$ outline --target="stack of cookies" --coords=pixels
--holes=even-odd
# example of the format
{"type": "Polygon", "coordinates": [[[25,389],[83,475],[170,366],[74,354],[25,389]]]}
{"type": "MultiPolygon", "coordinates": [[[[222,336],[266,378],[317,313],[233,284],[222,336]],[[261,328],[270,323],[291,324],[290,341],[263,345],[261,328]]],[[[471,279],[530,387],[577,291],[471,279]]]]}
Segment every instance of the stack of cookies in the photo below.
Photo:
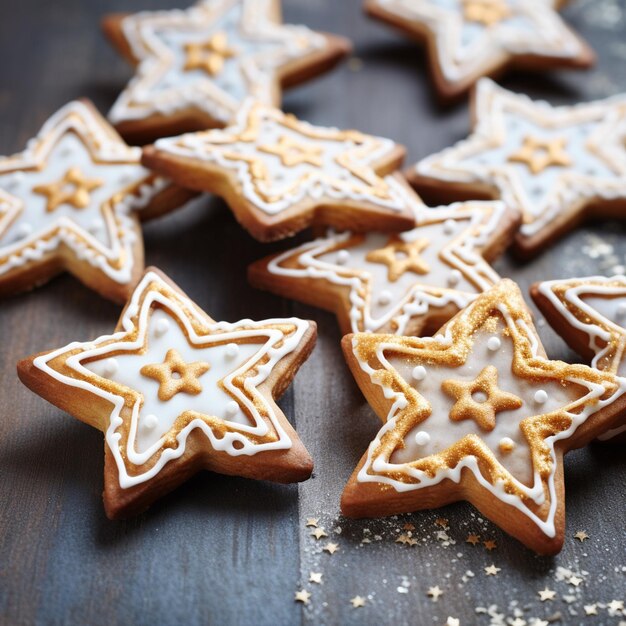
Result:
{"type": "Polygon", "coordinates": [[[593,441],[622,442],[626,431],[626,279],[622,276],[552,280],[536,283],[530,294],[555,329],[590,364],[557,362],[546,355],[519,287],[496,273],[490,263],[507,250],[527,260],[586,218],[620,218],[626,213],[626,96],[558,108],[500,88],[490,77],[508,68],[589,67],[593,52],[560,18],[555,1],[529,0],[366,0],[367,12],[428,44],[435,89],[443,100],[458,99],[471,90],[474,122],[469,138],[402,171],[405,148],[391,140],[350,129],[314,126],[280,110],[280,90],[329,70],[351,50],[345,38],[281,23],[279,0],[204,0],[188,9],[106,16],[102,29],[136,72],[105,120],[88,101],[71,102],[52,116],[22,153],[0,159],[0,295],[32,289],[66,269],[98,293],[125,305],[113,334],[32,355],[18,363],[19,379],[36,393],[105,433],[104,509],[111,519],[137,514],[201,469],[280,482],[306,481],[313,469],[312,459],[276,402],[315,346],[316,324],[296,317],[218,322],[198,307],[158,268],[144,269],[141,222],[169,213],[200,192],[222,196],[243,228],[261,242],[283,240],[311,227],[314,238],[252,263],[247,274],[252,286],[336,313],[347,364],[382,425],[345,487],[340,510],[350,517],[378,517],[466,500],[526,546],[544,555],[560,551],[564,537],[563,453],[593,441]]]}

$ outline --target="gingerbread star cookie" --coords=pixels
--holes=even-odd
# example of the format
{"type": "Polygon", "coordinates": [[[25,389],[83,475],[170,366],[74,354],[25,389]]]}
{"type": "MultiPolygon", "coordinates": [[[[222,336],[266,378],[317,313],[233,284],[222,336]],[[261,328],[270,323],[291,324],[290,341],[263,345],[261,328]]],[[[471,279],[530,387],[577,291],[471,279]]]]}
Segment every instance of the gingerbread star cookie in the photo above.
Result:
{"type": "Polygon", "coordinates": [[[490,197],[502,199],[506,204],[522,211],[523,222],[517,237],[515,251],[524,258],[535,254],[588,216],[616,218],[626,216],[626,95],[619,96],[600,101],[569,106],[553,107],[545,102],[536,102],[503,89],[488,79],[483,79],[477,86],[474,96],[474,130],[468,139],[420,161],[407,174],[410,181],[428,198],[490,197]]]}
{"type": "Polygon", "coordinates": [[[215,322],[160,272],[148,268],[125,307],[114,333],[84,343],[74,342],[65,347],[26,358],[18,364],[18,376],[32,391],[105,433],[104,506],[109,519],[134,515],[202,469],[227,474],[286,483],[308,479],[312,471],[312,459],[274,400],[282,395],[315,344],[316,324],[296,318],[259,321],[215,322]]]}
{"type": "Polygon", "coordinates": [[[126,145],[114,130],[88,101],[70,102],[48,119],[38,134],[21,153],[0,158],[0,295],[31,289],[66,269],[83,282],[106,297],[119,301],[126,300],[143,269],[143,249],[139,218],[153,217],[181,204],[190,194],[140,165],[141,150],[126,145]]]}
{"type": "Polygon", "coordinates": [[[396,333],[402,335],[420,335],[432,333],[478,295],[500,279],[485,259],[494,259],[509,243],[519,223],[519,214],[506,208],[503,203],[474,201],[432,209],[421,206],[416,212],[416,224],[413,229],[399,234],[336,232],[330,230],[322,237],[282,253],[270,256],[251,265],[247,276],[253,286],[336,312],[343,333],[356,332],[396,333]]]}
{"type": "Polygon", "coordinates": [[[467,91],[480,77],[500,74],[510,66],[533,70],[545,70],[553,68],[586,68],[593,64],[595,55],[585,42],[568,27],[557,12],[558,6],[564,3],[557,0],[366,0],[365,8],[369,15],[388,23],[428,46],[431,72],[438,92],[445,99],[457,97],[467,91]]]}
{"type": "Polygon", "coordinates": [[[459,500],[468,500],[500,527],[540,554],[551,554],[560,551],[564,538],[564,518],[563,453],[586,444],[611,426],[626,407],[626,379],[582,365],[572,365],[547,359],[518,286],[505,279],[476,299],[430,339],[366,333],[345,336],[342,342],[347,361],[363,393],[384,423],[348,482],[342,497],[342,512],[349,517],[381,516],[441,506],[459,500]]]}
{"type": "MultiPolygon", "coordinates": [[[[591,362],[592,367],[609,372],[621,377],[626,377],[626,277],[619,275],[612,277],[597,276],[540,282],[531,286],[531,294],[535,302],[553,328],[573,349],[591,362]]],[[[621,424],[599,437],[600,440],[624,441],[626,437],[626,415],[621,424]]]]}
{"type": "Polygon", "coordinates": [[[142,12],[132,15],[109,15],[103,21],[104,32],[124,57],[136,67],[136,74],[110,110],[109,118],[124,136],[143,143],[159,137],[226,125],[247,97],[253,97],[263,102],[279,106],[281,86],[290,86],[307,80],[333,67],[352,47],[345,38],[314,32],[304,26],[282,25],[281,20],[280,0],[204,0],[185,10],[142,12]]]}
{"type": "Polygon", "coordinates": [[[212,130],[157,140],[155,145],[144,148],[143,163],[154,170],[172,177],[182,185],[196,190],[216,193],[224,197],[239,221],[256,238],[263,241],[285,238],[312,224],[323,224],[358,230],[402,230],[412,227],[414,199],[399,174],[392,174],[403,161],[405,149],[388,139],[367,135],[357,131],[313,126],[275,108],[248,99],[232,125],[223,130],[212,130]]]}

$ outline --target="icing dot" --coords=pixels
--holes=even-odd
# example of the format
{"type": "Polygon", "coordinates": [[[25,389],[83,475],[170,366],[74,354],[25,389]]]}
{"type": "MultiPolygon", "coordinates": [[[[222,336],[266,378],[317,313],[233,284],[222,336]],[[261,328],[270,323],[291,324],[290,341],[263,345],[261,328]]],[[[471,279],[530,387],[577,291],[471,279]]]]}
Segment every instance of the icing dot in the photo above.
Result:
{"type": "Polygon", "coordinates": [[[337,264],[341,265],[345,265],[349,260],[350,258],[350,254],[347,250],[343,249],[345,250],[340,250],[337,254],[337,258],[336,260],[337,264]]]}
{"type": "Polygon", "coordinates": [[[456,227],[456,222],[452,219],[448,219],[444,222],[443,226],[443,230],[444,234],[449,235],[453,233],[455,231],[456,227]]]}
{"type": "Polygon", "coordinates": [[[148,414],[143,418],[142,423],[145,428],[149,430],[153,430],[158,424],[158,417],[153,414],[148,414]]]}
{"type": "Polygon", "coordinates": [[[427,432],[423,431],[419,431],[415,436],[415,441],[416,445],[421,446],[423,446],[429,443],[431,438],[429,434],[427,432]]]}
{"type": "Polygon", "coordinates": [[[505,437],[500,440],[499,444],[499,448],[502,453],[510,453],[514,449],[516,444],[510,437],[505,437]]]}
{"type": "Polygon", "coordinates": [[[16,234],[18,239],[22,239],[28,237],[33,231],[33,227],[29,224],[24,222],[19,225],[16,230],[16,234]]]}
{"type": "Polygon", "coordinates": [[[226,345],[225,352],[227,357],[229,358],[233,358],[237,356],[239,352],[239,346],[235,343],[230,343],[226,345]]]}
{"type": "Polygon", "coordinates": [[[626,317],[626,302],[624,303],[620,303],[617,308],[617,316],[622,317],[626,317]]]}
{"type": "Polygon", "coordinates": [[[460,281],[462,277],[462,276],[459,270],[454,269],[450,273],[447,280],[449,286],[456,286],[460,281]]]}
{"type": "Polygon", "coordinates": [[[106,377],[110,377],[114,375],[118,370],[118,364],[115,358],[108,358],[104,363],[103,372],[106,377]]]}
{"type": "Polygon", "coordinates": [[[379,305],[388,305],[392,300],[392,295],[389,291],[385,290],[384,290],[379,295],[377,300],[379,305]]]}
{"type": "Polygon", "coordinates": [[[238,403],[234,401],[230,401],[227,405],[225,410],[227,417],[231,417],[235,416],[238,412],[239,411],[239,407],[238,403]]]}
{"type": "Polygon", "coordinates": [[[415,380],[420,381],[424,380],[427,374],[426,368],[421,365],[419,365],[414,368],[412,372],[412,376],[415,380]]]}
{"type": "Polygon", "coordinates": [[[535,393],[534,398],[535,402],[539,404],[542,404],[546,402],[548,398],[548,393],[544,390],[539,390],[535,393]]]}
{"type": "Polygon", "coordinates": [[[164,335],[169,329],[171,323],[167,319],[161,318],[156,323],[154,328],[154,332],[155,336],[159,337],[164,335]]]}
{"type": "Polygon", "coordinates": [[[491,351],[497,351],[501,346],[501,341],[498,337],[494,336],[490,337],[487,343],[487,348],[491,351]]]}

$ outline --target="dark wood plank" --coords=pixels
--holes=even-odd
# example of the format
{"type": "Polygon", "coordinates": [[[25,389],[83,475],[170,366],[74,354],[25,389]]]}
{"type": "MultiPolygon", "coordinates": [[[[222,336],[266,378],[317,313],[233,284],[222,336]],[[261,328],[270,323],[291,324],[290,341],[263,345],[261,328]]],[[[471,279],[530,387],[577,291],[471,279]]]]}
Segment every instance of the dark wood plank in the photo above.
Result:
{"type": "MultiPolygon", "coordinates": [[[[244,277],[248,262],[289,244],[260,245],[240,230],[220,200],[204,198],[182,211],[145,227],[147,262],[160,266],[213,316],[220,319],[296,314],[319,321],[320,343],[282,403],[316,460],[315,478],[298,489],[202,474],[133,522],[110,523],[101,508],[102,436],[31,395],[15,378],[14,361],[26,354],[110,331],[120,310],[89,292],[70,277],[62,277],[33,293],[0,302],[1,379],[0,412],[0,622],[10,624],[293,624],[302,621],[313,624],[442,624],[448,615],[460,618],[462,624],[488,624],[489,616],[475,614],[475,606],[498,605],[498,611],[512,618],[515,600],[526,609],[524,617],[545,617],[560,610],[567,625],[584,622],[582,605],[624,598],[624,461],[621,449],[596,446],[572,454],[567,462],[568,538],[563,553],[553,560],[538,558],[479,518],[467,504],[393,520],[349,522],[338,517],[338,502],[342,487],[378,425],[345,367],[339,348],[340,337],[333,316],[250,289],[244,277]],[[341,550],[331,557],[303,526],[306,516],[317,516],[341,550]],[[398,528],[410,519],[423,545],[409,550],[394,543],[398,528]],[[579,589],[555,579],[558,566],[590,572],[579,589]],[[490,553],[463,543],[468,531],[497,539],[498,549],[490,553]],[[293,602],[293,592],[302,585],[314,593],[311,605],[304,610],[293,602]],[[435,518],[449,518],[451,546],[436,538],[435,518]],[[559,592],[555,602],[540,604],[536,591],[547,586],[559,592]],[[425,596],[427,587],[438,584],[446,593],[436,604],[425,596]],[[357,594],[369,596],[366,608],[353,610],[348,600],[357,594]],[[582,546],[571,538],[577,529],[586,529],[593,537],[582,546]],[[503,569],[497,577],[486,579],[482,568],[493,562],[503,569]],[[310,571],[324,572],[324,585],[306,583],[310,571]],[[571,593],[576,599],[569,605],[562,598],[571,593]]],[[[315,123],[353,127],[394,138],[408,146],[411,162],[466,135],[469,123],[466,105],[438,110],[425,76],[425,56],[415,45],[361,15],[358,1],[285,0],[285,18],[352,37],[359,60],[287,95],[284,107],[315,123]]],[[[29,0],[3,0],[0,11],[0,153],[18,150],[50,113],[71,98],[87,95],[105,112],[131,73],[98,33],[97,18],[108,11],[176,6],[174,0],[60,0],[54,4],[29,0]]],[[[507,79],[505,85],[560,104],[626,90],[623,5],[615,0],[578,0],[565,13],[601,54],[598,68],[590,73],[555,73],[542,77],[528,75],[507,79]]],[[[520,267],[507,258],[496,264],[501,274],[513,276],[524,288],[537,279],[608,271],[626,259],[626,237],[622,226],[602,224],[581,229],[531,263],[520,267]],[[590,258],[595,237],[613,247],[613,252],[590,258]]],[[[571,360],[574,356],[548,327],[538,326],[550,355],[571,360]]],[[[597,624],[619,621],[600,608],[597,624]]]]}

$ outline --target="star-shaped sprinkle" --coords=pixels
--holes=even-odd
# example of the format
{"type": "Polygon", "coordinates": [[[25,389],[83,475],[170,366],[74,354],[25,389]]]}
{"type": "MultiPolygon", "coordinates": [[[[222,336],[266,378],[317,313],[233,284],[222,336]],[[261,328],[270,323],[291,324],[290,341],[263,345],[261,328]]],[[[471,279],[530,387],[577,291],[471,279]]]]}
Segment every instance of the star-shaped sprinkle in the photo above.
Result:
{"type": "Polygon", "coordinates": [[[177,190],[164,178],[154,175],[140,165],[141,150],[126,145],[89,101],[74,101],[64,106],[47,120],[35,138],[29,141],[24,152],[0,158],[0,295],[35,286],[65,269],[72,272],[87,285],[115,301],[124,301],[143,270],[143,260],[139,214],[172,207],[187,194],[177,190]]]}
{"type": "Polygon", "coordinates": [[[446,621],[445,626],[460,626],[460,619],[449,616],[446,621]]]}
{"type": "Polygon", "coordinates": [[[135,68],[135,76],[120,95],[108,115],[121,132],[145,143],[146,138],[175,134],[176,128],[199,129],[225,125],[248,96],[279,107],[281,97],[281,85],[290,86],[308,79],[331,68],[350,50],[350,43],[344,38],[315,32],[303,26],[285,25],[280,22],[280,0],[213,0],[198,3],[185,10],[142,12],[135,14],[106,16],[103,22],[104,32],[119,51],[135,68]]]}
{"type": "Polygon", "coordinates": [[[324,537],[328,537],[328,535],[323,528],[317,528],[310,534],[318,540],[324,537]]]}
{"type": "Polygon", "coordinates": [[[607,604],[607,609],[610,615],[615,615],[624,612],[624,601],[620,600],[613,600],[607,604]]]}
{"type": "Polygon", "coordinates": [[[597,604],[592,604],[590,605],[584,605],[584,607],[585,615],[589,616],[594,615],[598,615],[597,606],[597,604]]]}
{"type": "Polygon", "coordinates": [[[590,48],[566,25],[557,12],[555,3],[537,0],[405,0],[366,0],[366,11],[373,17],[391,24],[421,42],[426,41],[436,88],[443,98],[455,98],[470,88],[479,77],[492,74],[510,65],[521,66],[534,70],[538,68],[559,66],[566,68],[591,66],[595,57],[590,48]]]}
{"type": "Polygon", "coordinates": [[[430,269],[428,265],[424,260],[421,253],[430,245],[430,241],[426,239],[418,239],[409,243],[397,236],[393,236],[386,246],[377,250],[373,250],[366,255],[365,260],[371,263],[380,263],[387,266],[387,277],[390,282],[394,282],[407,272],[412,272],[415,274],[421,275],[429,273],[430,269]]]}
{"type": "MultiPolygon", "coordinates": [[[[626,378],[626,276],[620,275],[611,277],[596,276],[585,278],[576,278],[548,281],[534,284],[531,288],[531,295],[547,320],[571,347],[591,362],[591,366],[626,378]]],[[[626,433],[626,418],[598,437],[602,440],[609,440],[626,433]]]]}
{"type": "Polygon", "coordinates": [[[310,603],[311,593],[306,590],[300,590],[295,592],[294,600],[301,603],[305,605],[307,605],[310,603]]]}
{"type": "Polygon", "coordinates": [[[364,607],[366,604],[366,599],[363,597],[358,595],[356,596],[350,600],[350,604],[351,603],[353,608],[357,608],[364,607]]]}
{"type": "Polygon", "coordinates": [[[367,135],[357,131],[313,126],[279,110],[250,100],[242,106],[232,124],[223,130],[210,130],[162,139],[143,150],[143,162],[157,171],[168,171],[173,178],[192,188],[222,194],[238,219],[253,236],[262,241],[285,238],[312,224],[321,224],[345,227],[346,223],[359,223],[360,229],[403,230],[413,226],[415,207],[421,204],[398,174],[389,174],[403,161],[404,149],[389,139],[367,135]]]}
{"type": "Polygon", "coordinates": [[[476,534],[473,534],[469,533],[466,539],[466,543],[469,543],[475,546],[476,545],[480,543],[480,536],[476,534]]]}
{"type": "Polygon", "coordinates": [[[537,592],[541,601],[543,602],[548,601],[550,601],[554,599],[556,595],[556,591],[552,590],[551,590],[546,587],[542,590],[537,592]]]}
{"type": "Polygon", "coordinates": [[[105,433],[105,507],[108,517],[117,518],[141,512],[158,496],[180,484],[201,467],[228,474],[288,482],[307,479],[313,469],[311,459],[290,424],[274,402],[273,392],[285,390],[315,342],[315,328],[312,323],[294,318],[255,322],[248,319],[235,323],[215,322],[198,308],[186,295],[157,270],[149,270],[143,275],[122,314],[115,333],[84,343],[74,342],[65,347],[25,359],[18,364],[20,379],[32,390],[105,433]],[[186,367],[197,362],[205,364],[193,368],[203,384],[175,390],[181,393],[163,394],[163,382],[150,377],[154,365],[172,356],[170,350],[176,350],[171,382],[186,385],[186,367]],[[188,437],[193,436],[193,446],[187,447],[188,437]],[[178,370],[180,378],[172,376],[178,370]]]}
{"type": "Polygon", "coordinates": [[[415,529],[415,525],[411,523],[405,523],[403,526],[403,530],[408,531],[414,531],[415,529]]]}
{"type": "Polygon", "coordinates": [[[331,309],[336,312],[342,332],[386,332],[409,335],[429,334],[434,324],[446,319],[473,300],[477,294],[493,285],[499,278],[485,259],[492,259],[498,241],[508,240],[518,225],[518,216],[500,203],[482,202],[469,202],[433,209],[422,207],[417,211],[415,228],[396,236],[372,232],[367,234],[327,231],[325,236],[282,253],[265,258],[250,266],[248,274],[252,285],[284,296],[331,309]],[[386,265],[378,262],[381,252],[396,244],[400,240],[409,247],[417,245],[428,273],[408,271],[390,276],[386,265]],[[423,248],[424,241],[430,242],[423,248]]]}
{"type": "Polygon", "coordinates": [[[323,574],[318,572],[311,572],[309,578],[309,582],[315,583],[318,584],[322,584],[322,578],[323,574]]]}
{"type": "Polygon", "coordinates": [[[626,97],[620,96],[594,102],[554,107],[545,102],[533,102],[525,95],[519,95],[506,90],[486,78],[478,83],[475,94],[475,120],[472,134],[466,140],[420,161],[408,174],[410,181],[420,190],[438,189],[445,194],[446,189],[454,188],[456,194],[475,194],[478,189],[502,200],[523,213],[523,222],[515,241],[515,251],[526,258],[542,251],[546,244],[589,215],[589,208],[593,205],[593,218],[615,218],[614,202],[626,199],[626,97]]]}
{"type": "Polygon", "coordinates": [[[555,445],[563,452],[595,437],[626,408],[626,382],[583,365],[547,360],[518,286],[505,279],[481,295],[431,338],[403,337],[365,333],[345,336],[342,343],[348,364],[368,400],[384,423],[349,481],[342,496],[343,515],[365,517],[402,513],[450,504],[450,485],[458,481],[463,470],[463,482],[454,486],[454,499],[466,499],[481,506],[481,513],[490,516],[483,506],[486,496],[498,504],[493,521],[541,554],[559,551],[564,541],[564,502],[560,495],[561,454],[555,454],[555,445]],[[499,389],[520,399],[521,404],[497,414],[494,430],[485,431],[472,420],[454,421],[450,416],[455,403],[441,387],[448,380],[473,381],[487,364],[497,364],[499,389]],[[422,500],[422,488],[428,488],[422,500]]]}
{"type": "Polygon", "coordinates": [[[589,538],[589,535],[584,531],[579,531],[575,533],[574,538],[578,539],[581,543],[585,541],[585,540],[589,538]]]}
{"type": "Polygon", "coordinates": [[[435,521],[435,525],[436,525],[443,528],[448,528],[449,524],[449,520],[445,518],[437,518],[435,521]]]}
{"type": "Polygon", "coordinates": [[[409,535],[403,533],[398,536],[395,540],[396,543],[407,544],[410,539],[409,535]]]}
{"type": "Polygon", "coordinates": [[[323,550],[327,552],[332,555],[333,554],[337,551],[339,550],[339,546],[337,543],[329,542],[324,546],[323,550]]]}
{"type": "Polygon", "coordinates": [[[433,602],[437,602],[440,596],[444,594],[443,590],[441,590],[439,586],[435,586],[433,587],[429,587],[427,594],[432,600],[433,602]]]}
{"type": "Polygon", "coordinates": [[[494,576],[498,574],[500,570],[502,569],[497,567],[493,564],[491,564],[491,565],[484,568],[485,573],[489,576],[494,576]]]}
{"type": "Polygon", "coordinates": [[[484,547],[489,551],[493,550],[497,548],[497,542],[494,540],[484,540],[483,543],[484,547]]]}
{"type": "Polygon", "coordinates": [[[583,579],[577,576],[574,575],[567,579],[568,583],[576,587],[578,587],[583,581],[583,579]]]}
{"type": "Polygon", "coordinates": [[[158,398],[165,402],[172,399],[176,394],[181,392],[193,395],[199,395],[202,391],[200,377],[210,369],[210,364],[203,362],[194,362],[186,363],[176,349],[169,349],[166,354],[163,362],[144,365],[139,372],[144,376],[155,380],[159,383],[158,398]]]}
{"type": "Polygon", "coordinates": [[[308,527],[317,527],[319,522],[319,518],[308,518],[307,517],[305,526],[308,527]]]}

